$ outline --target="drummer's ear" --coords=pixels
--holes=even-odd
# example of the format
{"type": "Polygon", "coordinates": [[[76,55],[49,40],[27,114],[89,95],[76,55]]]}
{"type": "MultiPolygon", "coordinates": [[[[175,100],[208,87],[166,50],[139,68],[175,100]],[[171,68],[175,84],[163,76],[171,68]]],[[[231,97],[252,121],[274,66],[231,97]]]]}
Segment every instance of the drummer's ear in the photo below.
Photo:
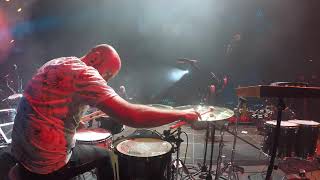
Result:
{"type": "Polygon", "coordinates": [[[100,66],[104,59],[101,56],[101,52],[97,51],[90,51],[88,54],[83,57],[82,56],[82,61],[86,63],[88,66],[92,66],[92,67],[96,68],[100,66]]]}
{"type": "Polygon", "coordinates": [[[89,63],[88,65],[93,67],[96,68],[101,65],[101,64],[103,60],[101,56],[101,53],[97,51],[93,51],[95,52],[91,52],[90,55],[89,59],[89,63]]]}

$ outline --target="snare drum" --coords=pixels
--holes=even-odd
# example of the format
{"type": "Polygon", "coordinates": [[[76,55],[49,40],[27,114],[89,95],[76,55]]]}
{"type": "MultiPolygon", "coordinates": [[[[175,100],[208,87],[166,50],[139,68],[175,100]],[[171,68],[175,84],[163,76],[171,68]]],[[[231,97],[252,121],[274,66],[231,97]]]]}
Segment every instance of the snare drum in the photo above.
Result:
{"type": "MultiPolygon", "coordinates": [[[[277,157],[282,158],[287,157],[291,157],[295,156],[295,150],[296,138],[298,130],[298,125],[294,123],[286,121],[282,121],[281,123],[280,130],[280,134],[278,142],[277,155],[277,157]]],[[[265,135],[263,144],[262,149],[266,154],[271,155],[272,151],[272,145],[273,147],[276,125],[277,121],[273,120],[274,121],[266,121],[265,126],[265,135]]]]}
{"type": "Polygon", "coordinates": [[[77,131],[75,135],[76,143],[79,144],[92,145],[102,147],[107,149],[111,149],[112,141],[112,136],[110,132],[104,129],[100,128],[94,128],[92,129],[81,129],[77,131]]]}
{"type": "Polygon", "coordinates": [[[298,133],[296,147],[295,145],[296,151],[296,155],[301,158],[308,158],[314,156],[316,151],[317,141],[319,133],[319,127],[320,123],[314,121],[304,120],[291,120],[289,121],[299,125],[299,128],[298,133]]]}
{"type": "Polygon", "coordinates": [[[171,171],[170,167],[171,157],[173,147],[170,143],[159,138],[149,137],[128,137],[119,140],[114,143],[114,152],[118,155],[119,167],[120,180],[147,180],[151,179],[156,180],[161,180],[170,179],[170,175],[171,171]]]}

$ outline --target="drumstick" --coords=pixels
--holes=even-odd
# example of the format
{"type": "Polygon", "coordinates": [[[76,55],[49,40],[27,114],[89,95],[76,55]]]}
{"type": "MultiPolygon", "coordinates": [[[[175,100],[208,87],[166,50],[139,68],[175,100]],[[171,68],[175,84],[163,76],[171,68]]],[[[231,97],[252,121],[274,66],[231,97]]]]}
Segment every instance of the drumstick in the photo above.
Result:
{"type": "Polygon", "coordinates": [[[104,116],[107,116],[103,111],[99,110],[97,111],[96,111],[88,115],[86,115],[80,118],[80,121],[83,122],[87,122],[96,118],[104,116]]]}
{"type": "Polygon", "coordinates": [[[180,121],[175,124],[169,127],[169,129],[174,129],[184,125],[188,123],[185,121],[180,121]]]}
{"type": "Polygon", "coordinates": [[[212,107],[210,107],[209,110],[202,113],[199,115],[201,116],[210,112],[213,112],[214,108],[212,107]]]}
{"type": "MultiPolygon", "coordinates": [[[[188,123],[185,121],[180,121],[175,124],[169,127],[170,129],[174,129],[182,126],[188,123]]],[[[210,107],[209,110],[204,112],[200,114],[200,120],[202,115],[203,116],[205,114],[210,113],[208,112],[213,112],[214,108],[212,107],[210,107]]]]}

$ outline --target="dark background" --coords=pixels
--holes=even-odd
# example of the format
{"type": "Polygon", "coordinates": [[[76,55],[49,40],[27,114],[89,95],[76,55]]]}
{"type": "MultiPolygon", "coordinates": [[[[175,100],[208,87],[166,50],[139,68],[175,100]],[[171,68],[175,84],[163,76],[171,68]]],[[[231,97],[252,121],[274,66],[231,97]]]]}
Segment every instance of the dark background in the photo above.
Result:
{"type": "MultiPolygon", "coordinates": [[[[61,0],[17,1],[11,4],[1,0],[0,9],[2,22],[7,21],[8,25],[0,25],[2,36],[0,63],[0,100],[13,93],[6,86],[6,79],[10,79],[11,86],[17,89],[17,74],[21,77],[24,86],[41,65],[51,59],[63,56],[75,56],[80,57],[96,44],[107,43],[115,47],[121,57],[123,64],[120,74],[109,83],[117,91],[120,85],[126,86],[128,96],[133,97],[133,101],[141,103],[169,103],[175,105],[182,105],[199,103],[208,85],[214,84],[220,89],[222,77],[226,76],[230,79],[228,86],[222,90],[212,103],[223,106],[234,107],[237,103],[234,88],[240,86],[267,84],[277,81],[298,81],[307,82],[313,85],[319,85],[319,56],[320,24],[319,17],[320,13],[317,9],[320,4],[318,0],[271,0],[267,1],[247,0],[166,0],[160,1],[138,0],[70,0],[66,1],[61,0]],[[189,69],[190,73],[177,82],[170,81],[168,77],[169,72],[175,68],[182,69],[189,69]],[[177,64],[176,60],[183,57],[193,59],[198,59],[199,71],[187,65],[182,66],[177,64]],[[13,43],[7,44],[3,40],[15,39],[13,43]],[[23,7],[22,12],[18,13],[14,11],[19,7],[23,7]],[[210,72],[214,73],[219,79],[212,79],[210,72]],[[3,38],[5,29],[7,29],[7,39],[3,38]],[[240,35],[240,39],[235,40],[236,33],[240,35]],[[232,47],[231,51],[227,51],[228,46],[232,47]]],[[[318,106],[311,105],[316,110],[318,106]]],[[[261,103],[253,100],[252,103],[261,103]]]]}

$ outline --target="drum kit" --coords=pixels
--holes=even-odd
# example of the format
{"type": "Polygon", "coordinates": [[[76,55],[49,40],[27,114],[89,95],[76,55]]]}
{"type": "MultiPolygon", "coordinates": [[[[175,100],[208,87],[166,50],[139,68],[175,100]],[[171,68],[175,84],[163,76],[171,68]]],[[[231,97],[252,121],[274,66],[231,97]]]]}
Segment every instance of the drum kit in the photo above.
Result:
{"type": "MultiPolygon", "coordinates": [[[[236,172],[240,171],[243,172],[243,168],[235,165],[234,161],[237,139],[242,138],[237,135],[238,127],[237,120],[231,133],[228,129],[228,119],[233,116],[240,117],[240,111],[238,111],[243,104],[239,103],[237,108],[233,111],[223,107],[200,105],[191,105],[175,107],[159,104],[153,104],[148,106],[159,108],[185,110],[192,109],[198,112],[202,117],[193,125],[196,127],[204,127],[206,131],[205,135],[204,158],[203,163],[199,166],[197,171],[190,173],[187,167],[180,158],[180,146],[183,140],[180,136],[183,132],[180,126],[174,125],[160,133],[154,130],[144,129],[138,129],[131,134],[125,137],[123,136],[113,140],[113,133],[108,130],[100,128],[94,128],[82,129],[78,131],[75,136],[77,143],[93,145],[103,147],[114,153],[118,159],[118,179],[134,179],[138,180],[153,179],[169,180],[180,179],[216,179],[239,179],[236,172]],[[224,132],[229,132],[234,136],[232,153],[229,163],[222,165],[223,138],[224,132]],[[218,143],[218,154],[214,171],[213,169],[213,151],[215,139],[215,129],[220,129],[220,139],[218,143]],[[210,163],[207,165],[207,157],[208,139],[211,139],[210,163]],[[208,138],[210,133],[212,138],[208,138]]],[[[320,123],[312,121],[300,120],[290,120],[288,121],[282,121],[279,139],[279,146],[277,152],[277,158],[280,159],[291,157],[303,159],[309,159],[315,156],[317,142],[320,123]]],[[[269,158],[271,153],[276,124],[276,120],[269,120],[264,123],[264,137],[259,150],[269,158]]]]}
{"type": "MultiPolygon", "coordinates": [[[[194,179],[194,175],[188,172],[188,169],[180,159],[180,146],[183,141],[180,134],[185,133],[181,129],[181,127],[171,126],[168,130],[164,130],[163,135],[154,130],[142,129],[137,130],[127,137],[121,137],[112,142],[112,133],[107,130],[99,128],[93,128],[78,130],[75,136],[77,144],[89,144],[103,147],[113,152],[118,158],[118,167],[120,179],[163,179],[167,180],[172,179],[178,179],[183,173],[187,173],[188,178],[194,179]],[[176,151],[177,155],[173,161],[172,156],[176,151]]],[[[201,118],[193,125],[198,126],[206,125],[206,139],[204,161],[202,166],[197,173],[201,173],[203,179],[212,179],[213,173],[211,171],[213,164],[213,151],[215,127],[220,125],[215,123],[226,120],[234,115],[233,111],[226,108],[214,106],[196,105],[179,106],[174,108],[170,106],[158,104],[152,104],[148,106],[157,108],[174,109],[184,110],[193,109],[201,114],[201,118]],[[211,131],[213,135],[211,146],[210,166],[206,166],[206,160],[208,141],[208,136],[211,131]]],[[[220,141],[219,152],[221,153],[223,146],[220,141]]]]}

